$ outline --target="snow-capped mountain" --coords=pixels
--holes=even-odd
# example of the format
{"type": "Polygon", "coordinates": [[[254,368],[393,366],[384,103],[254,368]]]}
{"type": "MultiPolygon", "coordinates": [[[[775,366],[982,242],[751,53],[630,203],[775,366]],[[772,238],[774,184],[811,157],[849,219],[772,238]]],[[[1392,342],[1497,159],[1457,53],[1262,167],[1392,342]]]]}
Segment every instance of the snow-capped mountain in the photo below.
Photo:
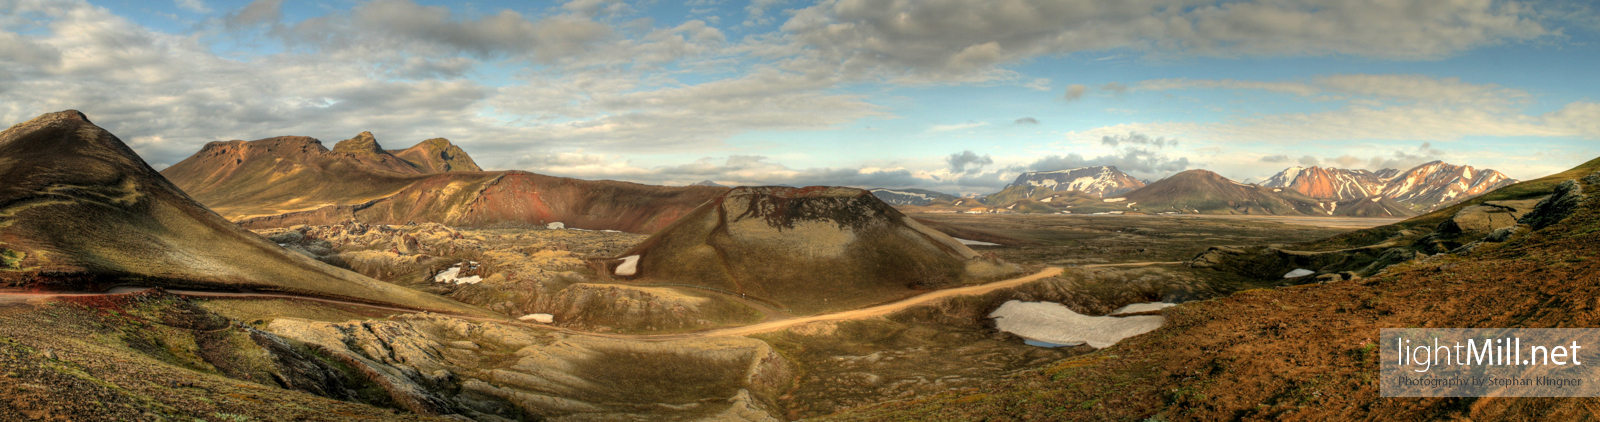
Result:
{"type": "Polygon", "coordinates": [[[1311,197],[1343,200],[1368,197],[1379,193],[1384,187],[1383,180],[1373,172],[1365,170],[1352,170],[1333,168],[1314,167],[1291,167],[1271,177],[1260,185],[1267,187],[1291,189],[1311,197]]]}
{"type": "Polygon", "coordinates": [[[920,189],[891,189],[877,188],[869,191],[881,200],[892,205],[910,205],[919,206],[926,205],[934,201],[953,201],[959,198],[955,196],[938,192],[920,189]]]}
{"type": "Polygon", "coordinates": [[[1381,195],[1418,207],[1430,209],[1450,204],[1518,182],[1497,171],[1489,169],[1477,170],[1470,166],[1461,166],[1435,161],[1419,166],[1388,179],[1381,195]]]}
{"type": "Polygon", "coordinates": [[[1053,171],[1022,173],[1009,187],[1018,186],[1047,188],[1054,191],[1077,191],[1098,197],[1109,197],[1132,191],[1146,184],[1122,172],[1113,166],[1097,166],[1053,171]]]}
{"type": "Polygon", "coordinates": [[[1429,210],[1448,205],[1517,182],[1501,173],[1490,169],[1478,170],[1470,166],[1460,166],[1434,161],[1403,172],[1393,169],[1384,169],[1376,172],[1318,167],[1291,167],[1268,179],[1262,186],[1293,190],[1312,198],[1346,200],[1378,196],[1391,199],[1420,210],[1429,210]]]}

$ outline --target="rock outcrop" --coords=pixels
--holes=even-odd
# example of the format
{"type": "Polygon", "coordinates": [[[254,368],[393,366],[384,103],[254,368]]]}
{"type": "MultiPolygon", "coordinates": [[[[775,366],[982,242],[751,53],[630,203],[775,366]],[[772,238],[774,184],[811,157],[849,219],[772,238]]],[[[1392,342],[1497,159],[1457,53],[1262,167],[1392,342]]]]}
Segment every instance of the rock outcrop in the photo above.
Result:
{"type": "Polygon", "coordinates": [[[1466,206],[1437,228],[1438,232],[1448,234],[1465,233],[1484,234],[1493,232],[1499,229],[1516,226],[1519,219],[1533,210],[1539,199],[1514,201],[1487,201],[1477,205],[1466,206]]]}
{"type": "Polygon", "coordinates": [[[1535,230],[1541,229],[1557,223],[1571,215],[1587,198],[1582,185],[1576,180],[1567,180],[1556,187],[1553,194],[1538,202],[1532,211],[1523,216],[1519,221],[1524,224],[1528,224],[1535,230]]]}

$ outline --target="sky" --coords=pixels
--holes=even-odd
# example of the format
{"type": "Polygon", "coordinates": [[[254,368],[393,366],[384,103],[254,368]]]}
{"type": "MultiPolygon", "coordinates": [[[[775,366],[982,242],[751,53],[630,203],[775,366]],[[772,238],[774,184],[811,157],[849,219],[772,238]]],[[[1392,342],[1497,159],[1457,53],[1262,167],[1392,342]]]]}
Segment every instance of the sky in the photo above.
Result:
{"type": "Polygon", "coordinates": [[[0,0],[0,123],[15,124],[49,112],[75,108],[125,141],[157,169],[182,161],[208,142],[302,134],[329,145],[368,130],[389,150],[437,137],[450,138],[485,168],[676,186],[707,180],[727,185],[825,185],[930,189],[958,195],[997,192],[1021,173],[1110,164],[1140,179],[1155,180],[1189,169],[1208,169],[1239,181],[1258,182],[1290,166],[1402,170],[1433,160],[1495,169],[1521,180],[1547,176],[1600,156],[1600,9],[1586,1],[1396,0],[825,0],[474,1],[380,0],[0,0]]]}

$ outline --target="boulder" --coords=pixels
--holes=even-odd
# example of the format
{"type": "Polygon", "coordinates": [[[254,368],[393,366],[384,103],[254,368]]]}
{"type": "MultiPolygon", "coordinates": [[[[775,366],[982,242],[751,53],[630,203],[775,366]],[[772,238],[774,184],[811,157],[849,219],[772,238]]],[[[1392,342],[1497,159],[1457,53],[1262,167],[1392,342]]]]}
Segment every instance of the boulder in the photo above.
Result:
{"type": "Polygon", "coordinates": [[[1512,237],[1527,231],[1526,227],[1518,226],[1512,227],[1505,227],[1497,229],[1489,235],[1485,237],[1483,241],[1496,243],[1508,241],[1512,237]]]}
{"type": "Polygon", "coordinates": [[[1186,263],[1187,266],[1195,268],[1210,268],[1222,263],[1230,257],[1241,255],[1245,253],[1243,250],[1235,247],[1219,246],[1212,246],[1186,263]]]}

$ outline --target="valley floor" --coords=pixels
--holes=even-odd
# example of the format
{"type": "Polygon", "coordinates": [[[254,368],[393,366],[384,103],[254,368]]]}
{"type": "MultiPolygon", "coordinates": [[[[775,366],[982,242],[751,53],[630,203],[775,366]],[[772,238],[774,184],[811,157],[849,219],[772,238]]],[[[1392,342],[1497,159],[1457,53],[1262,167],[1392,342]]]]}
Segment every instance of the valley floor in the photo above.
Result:
{"type": "MultiPolygon", "coordinates": [[[[320,299],[308,301],[266,294],[174,291],[160,300],[192,303],[230,324],[314,346],[325,360],[362,363],[350,371],[391,374],[445,372],[448,382],[391,377],[348,405],[384,414],[456,410],[487,420],[537,414],[564,420],[607,420],[613,416],[690,421],[739,414],[752,420],[816,418],[882,402],[986,387],[1062,360],[1095,352],[1087,346],[1051,348],[1029,346],[1013,335],[996,331],[986,314],[1007,300],[1057,301],[1084,315],[1101,315],[1129,303],[1209,299],[1265,284],[1225,278],[1177,265],[1211,246],[1301,242],[1347,231],[1348,220],[1133,217],[916,215],[1018,240],[1018,245],[975,248],[1032,268],[1028,276],[931,292],[866,308],[799,316],[743,304],[754,311],[673,311],[709,322],[673,325],[656,311],[607,311],[576,323],[548,325],[506,319],[408,314],[410,310],[320,299]],[[661,375],[650,384],[662,394],[626,394],[627,386],[579,386],[571,380],[593,376],[599,365],[625,362],[646,365],[686,365],[723,374],[713,380],[661,375]],[[333,334],[356,328],[438,333],[410,339],[333,334]],[[443,408],[406,405],[417,397],[435,397],[443,408]],[[415,397],[395,392],[398,387],[431,391],[415,397]],[[581,372],[552,374],[546,367],[570,367],[581,372]],[[629,317],[657,322],[629,326],[629,317]],[[450,335],[437,330],[467,330],[450,335]]],[[[624,249],[642,235],[564,230],[458,230],[439,227],[393,228],[310,227],[289,238],[282,231],[266,234],[320,258],[382,279],[518,315],[535,311],[584,313],[589,299],[562,298],[560,290],[578,286],[615,302],[620,295],[646,303],[673,300],[699,307],[741,303],[725,293],[677,287],[634,287],[626,280],[594,280],[582,260],[624,249]],[[476,262],[478,284],[439,284],[430,277],[445,265],[476,262]],[[492,307],[518,293],[543,308],[492,307]]],[[[149,349],[125,333],[85,343],[0,333],[34,355],[48,349],[74,363],[83,355],[118,349],[124,373],[202,374],[226,378],[249,373],[217,366],[205,353],[149,349]]],[[[83,327],[110,326],[133,314],[118,305],[104,309],[73,307],[83,327]]],[[[38,295],[0,295],[0,300],[31,316],[55,309],[38,295]]],[[[242,378],[241,385],[256,385],[304,400],[327,400],[300,392],[279,389],[284,383],[242,378]]],[[[144,382],[87,371],[114,391],[142,391],[120,383],[144,382]]],[[[153,406],[149,391],[112,400],[136,408],[153,406]]],[[[212,413],[274,414],[241,404],[212,413]]],[[[163,330],[184,334],[168,320],[146,319],[163,330]]],[[[283,376],[283,370],[264,365],[255,376],[283,376]]],[[[205,341],[236,354],[252,348],[205,341]]],[[[151,421],[189,413],[166,411],[151,421]]]]}

